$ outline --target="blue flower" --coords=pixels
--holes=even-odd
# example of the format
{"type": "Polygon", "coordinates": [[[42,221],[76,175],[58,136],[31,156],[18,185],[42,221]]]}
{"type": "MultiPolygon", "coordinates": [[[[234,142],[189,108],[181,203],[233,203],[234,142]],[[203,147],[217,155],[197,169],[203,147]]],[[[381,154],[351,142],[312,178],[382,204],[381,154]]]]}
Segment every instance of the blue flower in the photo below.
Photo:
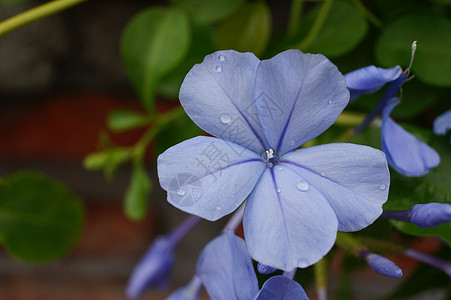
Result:
{"type": "Polygon", "coordinates": [[[304,300],[309,299],[300,284],[284,276],[274,276],[267,280],[260,291],[258,289],[258,283],[251,259],[248,253],[244,240],[234,235],[233,231],[229,230],[213,240],[205,246],[200,255],[196,267],[196,274],[201,280],[211,298],[217,300],[274,300],[283,299],[304,300]]]}
{"type": "Polygon", "coordinates": [[[150,246],[141,260],[136,266],[127,284],[126,293],[129,298],[138,298],[147,288],[151,287],[166,288],[169,282],[170,272],[174,262],[175,256],[168,240],[166,237],[158,237],[150,246]]]}
{"type": "Polygon", "coordinates": [[[372,269],[382,275],[394,278],[400,278],[403,274],[402,270],[390,260],[380,255],[366,251],[361,251],[360,256],[365,259],[365,260],[372,269]]]}
{"type": "MultiPolygon", "coordinates": [[[[445,135],[450,129],[451,131],[451,110],[448,110],[439,116],[434,120],[434,124],[433,129],[435,134],[438,135],[445,135]]],[[[450,142],[451,144],[451,140],[450,138],[450,142]]]]}
{"type": "MultiPolygon", "coordinates": [[[[367,119],[370,120],[381,112],[382,116],[382,147],[389,163],[396,171],[406,176],[422,176],[428,173],[430,169],[436,167],[440,162],[440,158],[436,151],[418,139],[398,125],[390,116],[391,111],[399,104],[400,99],[395,97],[401,87],[407,79],[407,74],[409,70],[402,72],[400,67],[396,67],[388,69],[377,68],[373,66],[369,66],[354,71],[345,75],[348,87],[351,93],[351,98],[356,98],[363,94],[369,93],[379,89],[386,83],[392,82],[379,103],[367,119]]],[[[365,125],[369,125],[367,121],[365,125]]]]}
{"type": "Polygon", "coordinates": [[[343,76],[329,60],[321,55],[305,54],[297,50],[288,50],[270,59],[261,61],[251,53],[240,53],[233,51],[220,51],[207,56],[201,64],[195,65],[187,75],[180,90],[180,101],[187,114],[202,129],[215,137],[195,137],[170,148],[158,157],[158,174],[161,186],[168,192],[168,201],[177,208],[210,220],[216,220],[232,212],[246,200],[243,223],[245,239],[251,257],[265,265],[288,271],[298,267],[304,268],[317,262],[328,252],[335,242],[337,231],[357,231],[371,224],[382,212],[381,206],[387,199],[389,184],[389,174],[384,152],[365,146],[342,143],[322,145],[294,150],[319,135],[333,124],[349,101],[349,93],[343,76]]]}

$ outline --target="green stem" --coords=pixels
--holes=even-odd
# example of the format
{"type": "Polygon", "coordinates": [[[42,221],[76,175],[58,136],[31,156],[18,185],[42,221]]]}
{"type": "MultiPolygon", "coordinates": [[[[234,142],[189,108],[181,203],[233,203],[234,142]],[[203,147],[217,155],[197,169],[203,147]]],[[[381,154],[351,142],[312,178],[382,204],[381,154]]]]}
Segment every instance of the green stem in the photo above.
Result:
{"type": "Polygon", "coordinates": [[[327,285],[327,264],[325,256],[324,258],[319,261],[314,265],[314,269],[315,283],[318,294],[324,294],[326,293],[327,285]]]}
{"type": "Polygon", "coordinates": [[[362,244],[361,244],[359,240],[353,237],[351,234],[342,232],[338,232],[337,234],[336,243],[339,247],[357,256],[358,256],[360,250],[365,249],[367,248],[362,244]]]}
{"type": "Polygon", "coordinates": [[[154,124],[147,130],[136,144],[135,144],[132,155],[136,161],[139,161],[143,156],[148,145],[156,136],[160,130],[164,128],[167,124],[172,122],[177,119],[185,113],[182,107],[178,107],[173,109],[166,113],[164,113],[155,117],[154,124]]]}
{"type": "Polygon", "coordinates": [[[54,14],[58,12],[85,1],[88,0],[56,0],[47,3],[19,14],[15,16],[0,23],[0,36],[35,21],[54,14]]]}
{"type": "Polygon", "coordinates": [[[360,0],[352,0],[354,4],[366,18],[374,25],[379,28],[383,27],[383,23],[373,14],[368,10],[360,0]]]}
{"type": "Polygon", "coordinates": [[[333,2],[333,0],[325,0],[321,7],[320,11],[315,21],[307,35],[302,41],[295,46],[297,48],[301,50],[306,50],[315,39],[320,31],[329,12],[333,2]]]}
{"type": "Polygon", "coordinates": [[[291,5],[289,21],[288,26],[288,35],[289,37],[293,37],[296,33],[298,30],[299,25],[303,7],[303,4],[304,0],[292,0],[292,4],[291,5]]]}

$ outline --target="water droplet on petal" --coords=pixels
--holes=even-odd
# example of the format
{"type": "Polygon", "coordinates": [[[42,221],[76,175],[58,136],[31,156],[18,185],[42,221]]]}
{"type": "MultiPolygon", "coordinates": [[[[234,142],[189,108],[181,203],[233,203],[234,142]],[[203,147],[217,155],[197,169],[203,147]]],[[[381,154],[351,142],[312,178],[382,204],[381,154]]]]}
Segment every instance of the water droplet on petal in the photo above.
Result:
{"type": "Polygon", "coordinates": [[[295,141],[294,140],[290,140],[289,144],[292,145],[296,144],[295,143],[295,141]]]}
{"type": "Polygon", "coordinates": [[[215,70],[218,72],[221,72],[222,70],[221,66],[216,66],[215,70]]]}
{"type": "Polygon", "coordinates": [[[334,102],[331,98],[328,102],[329,104],[333,104],[334,102]]]}
{"type": "Polygon", "coordinates": [[[299,182],[298,182],[296,186],[299,190],[304,192],[308,190],[309,188],[309,186],[307,182],[303,181],[299,182]]]}
{"type": "Polygon", "coordinates": [[[303,268],[305,268],[309,266],[310,264],[308,259],[303,258],[301,259],[300,259],[298,263],[298,267],[303,268]]]}
{"type": "Polygon", "coordinates": [[[323,177],[327,176],[325,175],[327,174],[323,171],[319,174],[323,177]]]}
{"type": "Polygon", "coordinates": [[[184,196],[186,192],[185,190],[181,189],[177,189],[176,192],[176,194],[180,196],[184,196]]]}
{"type": "Polygon", "coordinates": [[[221,210],[221,206],[216,206],[215,210],[216,208],[216,211],[220,211],[221,210]]]}
{"type": "Polygon", "coordinates": [[[224,61],[225,59],[226,58],[222,55],[219,55],[218,58],[219,61],[224,61]]]}
{"type": "Polygon", "coordinates": [[[281,188],[278,188],[277,191],[279,193],[281,193],[282,189],[281,191],[281,188]]]}
{"type": "Polygon", "coordinates": [[[285,169],[283,167],[279,167],[278,170],[279,171],[283,171],[285,169]]]}
{"type": "Polygon", "coordinates": [[[386,185],[384,184],[382,184],[378,187],[382,190],[384,190],[386,187],[386,185]]]}
{"type": "Polygon", "coordinates": [[[220,119],[222,123],[227,124],[231,121],[231,119],[230,115],[226,114],[221,114],[220,119]]]}

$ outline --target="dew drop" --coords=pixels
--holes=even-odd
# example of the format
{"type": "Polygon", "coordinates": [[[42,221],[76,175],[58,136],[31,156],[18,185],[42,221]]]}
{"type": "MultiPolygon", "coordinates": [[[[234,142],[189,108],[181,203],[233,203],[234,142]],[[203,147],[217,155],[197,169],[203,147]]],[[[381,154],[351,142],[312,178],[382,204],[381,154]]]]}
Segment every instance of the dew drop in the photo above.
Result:
{"type": "Polygon", "coordinates": [[[281,193],[282,189],[281,191],[281,188],[278,188],[277,191],[279,193],[281,193]]]}
{"type": "Polygon", "coordinates": [[[334,102],[331,98],[328,102],[329,104],[333,104],[334,102]]]}
{"type": "Polygon", "coordinates": [[[218,72],[221,72],[222,70],[223,69],[219,66],[216,66],[215,70],[218,72]]]}
{"type": "Polygon", "coordinates": [[[306,191],[309,189],[309,186],[307,182],[303,181],[299,182],[298,182],[296,186],[298,190],[305,192],[306,191]]]}
{"type": "Polygon", "coordinates": [[[386,187],[386,185],[384,184],[382,184],[378,187],[382,190],[384,190],[386,187]]]}
{"type": "Polygon", "coordinates": [[[219,61],[224,61],[225,59],[226,58],[222,55],[219,55],[218,58],[219,61]]]}
{"type": "Polygon", "coordinates": [[[216,206],[215,210],[216,208],[216,211],[220,211],[221,210],[221,206],[216,206]]]}
{"type": "Polygon", "coordinates": [[[180,196],[184,196],[186,192],[185,190],[181,189],[177,189],[176,192],[176,194],[180,196]]]}
{"type": "Polygon", "coordinates": [[[227,124],[231,121],[231,119],[230,115],[226,114],[221,114],[220,119],[222,123],[227,124]]]}
{"type": "Polygon", "coordinates": [[[305,268],[309,266],[310,264],[308,259],[303,258],[299,260],[298,265],[301,268],[305,268]]]}
{"type": "Polygon", "coordinates": [[[294,140],[290,140],[289,144],[292,145],[296,144],[295,143],[295,141],[294,140]]]}
{"type": "Polygon", "coordinates": [[[323,171],[320,173],[322,177],[325,177],[326,175],[327,174],[323,171]]]}
{"type": "Polygon", "coordinates": [[[283,171],[285,169],[282,167],[278,167],[278,171],[283,171]]]}

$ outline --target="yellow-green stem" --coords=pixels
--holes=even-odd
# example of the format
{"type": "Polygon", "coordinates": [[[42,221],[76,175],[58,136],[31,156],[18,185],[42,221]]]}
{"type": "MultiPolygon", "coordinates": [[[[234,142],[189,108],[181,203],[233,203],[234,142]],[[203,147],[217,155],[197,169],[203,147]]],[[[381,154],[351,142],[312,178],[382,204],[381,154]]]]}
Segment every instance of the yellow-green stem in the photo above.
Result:
{"type": "Polygon", "coordinates": [[[292,37],[297,33],[299,25],[303,7],[303,4],[304,0],[292,0],[292,4],[291,5],[289,21],[288,28],[288,34],[291,38],[292,37]]]}
{"type": "Polygon", "coordinates": [[[383,23],[373,14],[368,10],[360,0],[352,0],[354,4],[367,19],[374,25],[379,28],[383,27],[383,23]]]}
{"type": "Polygon", "coordinates": [[[315,39],[316,37],[320,31],[333,3],[333,0],[325,0],[321,7],[320,11],[315,21],[307,35],[302,41],[295,46],[297,48],[301,50],[306,50],[315,39]]]}
{"type": "Polygon", "coordinates": [[[57,12],[61,11],[78,4],[88,0],[56,0],[44,4],[19,14],[4,21],[0,23],[0,36],[35,21],[57,13],[57,12]]]}
{"type": "Polygon", "coordinates": [[[319,294],[320,292],[321,294],[321,290],[325,291],[327,287],[327,262],[325,257],[322,259],[314,265],[314,272],[316,288],[319,294]]]}

